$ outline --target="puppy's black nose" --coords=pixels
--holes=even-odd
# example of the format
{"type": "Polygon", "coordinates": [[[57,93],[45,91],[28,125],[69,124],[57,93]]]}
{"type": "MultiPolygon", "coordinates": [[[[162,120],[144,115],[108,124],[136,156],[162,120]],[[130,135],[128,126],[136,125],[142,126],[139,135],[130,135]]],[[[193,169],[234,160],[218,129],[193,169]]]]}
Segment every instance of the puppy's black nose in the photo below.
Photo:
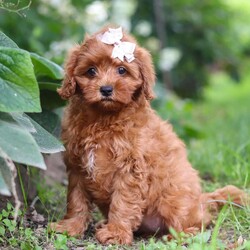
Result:
{"type": "Polygon", "coordinates": [[[101,93],[104,97],[108,97],[112,95],[113,89],[113,87],[109,85],[105,86],[100,87],[100,91],[101,93]]]}

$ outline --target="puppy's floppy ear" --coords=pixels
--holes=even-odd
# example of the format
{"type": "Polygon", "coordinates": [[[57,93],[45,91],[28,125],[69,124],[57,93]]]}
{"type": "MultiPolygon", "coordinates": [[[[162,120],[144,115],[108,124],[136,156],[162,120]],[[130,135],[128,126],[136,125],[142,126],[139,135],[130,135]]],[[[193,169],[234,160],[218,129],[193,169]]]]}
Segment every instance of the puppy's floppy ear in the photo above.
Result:
{"type": "Polygon", "coordinates": [[[57,91],[59,94],[63,99],[67,99],[73,95],[74,95],[76,88],[76,82],[73,75],[74,69],[76,66],[78,57],[80,50],[80,45],[76,45],[70,52],[66,61],[65,68],[65,74],[63,82],[61,88],[57,89],[57,91]]]}
{"type": "Polygon", "coordinates": [[[138,46],[136,53],[136,57],[138,60],[138,64],[140,69],[142,80],[143,78],[143,84],[142,88],[145,96],[147,100],[150,100],[154,98],[153,85],[154,87],[155,81],[155,73],[152,61],[152,58],[150,54],[146,49],[139,47],[138,46]]]}

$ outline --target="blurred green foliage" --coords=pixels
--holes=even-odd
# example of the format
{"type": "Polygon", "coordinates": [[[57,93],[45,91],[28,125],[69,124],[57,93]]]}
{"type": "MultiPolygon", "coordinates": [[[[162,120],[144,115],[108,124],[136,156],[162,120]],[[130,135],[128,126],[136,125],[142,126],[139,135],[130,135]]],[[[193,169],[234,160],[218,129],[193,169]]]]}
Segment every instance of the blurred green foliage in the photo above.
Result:
{"type": "MultiPolygon", "coordinates": [[[[48,51],[55,41],[59,43],[63,41],[66,43],[70,39],[75,40],[75,42],[80,42],[79,38],[84,36],[84,27],[79,23],[80,15],[80,9],[77,13],[78,17],[73,17],[77,7],[68,8],[64,1],[60,6],[60,0],[57,5],[53,5],[52,1],[43,1],[33,0],[30,8],[25,10],[18,14],[10,12],[4,9],[0,10],[0,18],[1,28],[3,32],[17,43],[20,47],[29,51],[37,52],[38,54],[43,55],[48,51]],[[60,9],[57,8],[59,5],[60,9]]],[[[62,64],[64,53],[60,54],[56,54],[52,56],[54,60],[62,64]]],[[[23,5],[28,4],[28,0],[21,1],[23,5]]],[[[88,1],[83,1],[82,7],[83,9],[88,1]]],[[[58,53],[62,52],[58,46],[58,53]]],[[[81,1],[73,1],[77,3],[81,1]]],[[[51,56],[47,55],[50,59],[51,56]]]]}
{"type": "MultiPolygon", "coordinates": [[[[74,44],[82,41],[86,32],[93,33],[103,26],[109,23],[120,25],[129,30],[134,34],[142,45],[150,50],[153,56],[159,81],[163,86],[167,85],[164,76],[165,72],[159,65],[161,60],[166,64],[170,64],[171,69],[165,69],[170,76],[171,86],[180,96],[194,98],[201,97],[203,87],[208,84],[208,76],[211,70],[222,69],[227,71],[233,78],[238,79],[241,59],[244,55],[249,55],[250,35],[249,15],[250,7],[247,0],[203,0],[199,1],[193,0],[106,0],[95,1],[85,0],[32,0],[30,7],[21,11],[14,13],[2,8],[3,3],[20,2],[9,0],[0,2],[0,29],[17,43],[21,48],[38,53],[62,65],[66,53],[74,44]],[[171,53],[162,58],[163,50],[172,48],[179,52],[180,58],[175,58],[175,63],[171,63],[171,53]]],[[[30,0],[22,0],[16,8],[21,8],[29,4],[30,0]]]]}
{"type": "MultiPolygon", "coordinates": [[[[211,69],[224,69],[234,78],[239,78],[238,72],[240,65],[240,60],[244,53],[244,49],[248,47],[250,43],[250,36],[243,41],[240,41],[240,37],[244,36],[241,31],[241,24],[249,21],[249,17],[241,18],[240,23],[238,19],[241,14],[239,9],[231,7],[226,1],[220,0],[201,1],[191,0],[174,0],[162,1],[162,6],[161,11],[155,12],[155,4],[159,1],[143,0],[139,0],[137,9],[132,19],[134,27],[143,21],[148,22],[151,26],[151,36],[160,37],[159,32],[164,34],[162,47],[176,47],[181,53],[181,58],[178,64],[171,73],[173,88],[178,94],[184,97],[200,97],[202,93],[202,89],[208,82],[208,75],[211,69]],[[155,17],[162,14],[162,20],[155,17]],[[158,26],[162,26],[160,31],[158,26]],[[236,29],[236,23],[238,24],[236,29]]],[[[144,42],[148,38],[144,36],[144,42]]],[[[241,7],[241,12],[245,12],[241,7]]]]}

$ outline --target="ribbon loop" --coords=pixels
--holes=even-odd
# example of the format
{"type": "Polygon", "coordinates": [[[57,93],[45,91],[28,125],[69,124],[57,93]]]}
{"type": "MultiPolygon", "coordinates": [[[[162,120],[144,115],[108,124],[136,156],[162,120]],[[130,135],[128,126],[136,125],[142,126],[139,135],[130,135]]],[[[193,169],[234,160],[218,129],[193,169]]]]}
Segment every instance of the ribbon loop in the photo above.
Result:
{"type": "Polygon", "coordinates": [[[136,46],[136,44],[129,42],[122,42],[121,40],[123,36],[122,29],[120,26],[119,28],[115,29],[108,28],[110,29],[106,32],[98,36],[98,37],[103,43],[111,45],[114,45],[114,49],[113,49],[111,57],[120,59],[123,62],[125,57],[126,61],[130,63],[131,62],[135,59],[134,55],[134,51],[136,46]]]}

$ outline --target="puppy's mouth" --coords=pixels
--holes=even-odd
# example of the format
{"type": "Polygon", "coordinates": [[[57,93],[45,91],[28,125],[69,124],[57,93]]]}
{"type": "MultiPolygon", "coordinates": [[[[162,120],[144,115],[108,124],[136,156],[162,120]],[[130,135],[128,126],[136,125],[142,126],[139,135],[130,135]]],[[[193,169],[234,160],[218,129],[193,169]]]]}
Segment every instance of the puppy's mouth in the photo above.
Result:
{"type": "Polygon", "coordinates": [[[114,102],[114,100],[110,97],[102,97],[101,102],[114,102]]]}
{"type": "Polygon", "coordinates": [[[119,112],[119,110],[121,110],[124,105],[120,101],[115,99],[114,97],[110,96],[108,97],[102,97],[99,102],[96,103],[97,106],[99,110],[104,110],[106,112],[119,112]]]}

